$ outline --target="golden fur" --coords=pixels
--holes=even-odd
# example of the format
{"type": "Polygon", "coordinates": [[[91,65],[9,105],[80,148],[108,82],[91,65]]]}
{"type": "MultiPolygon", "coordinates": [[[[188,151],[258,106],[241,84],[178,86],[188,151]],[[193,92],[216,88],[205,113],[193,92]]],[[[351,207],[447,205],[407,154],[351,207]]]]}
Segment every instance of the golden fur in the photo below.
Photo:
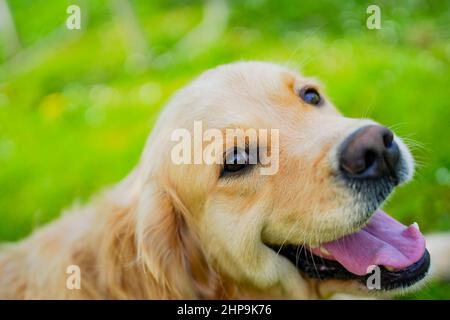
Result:
{"type": "MultiPolygon", "coordinates": [[[[353,231],[360,226],[354,202],[346,190],[332,181],[331,177],[336,166],[336,147],[350,132],[372,121],[346,118],[340,115],[327,99],[325,105],[319,108],[308,106],[299,99],[297,90],[306,84],[318,87],[316,83],[288,69],[268,63],[242,62],[210,69],[177,93],[164,110],[148,141],[139,164],[122,182],[98,196],[86,207],[74,208],[55,221],[19,243],[4,245],[0,252],[0,297],[16,299],[54,298],[59,299],[137,299],[314,298],[325,297],[335,292],[364,290],[359,284],[347,282],[311,280],[303,277],[291,263],[267,247],[262,243],[301,243],[314,244],[334,239],[353,231]],[[192,128],[194,120],[201,120],[209,128],[280,128],[279,172],[271,176],[261,176],[255,170],[246,177],[224,181],[218,179],[219,165],[174,165],[170,160],[170,133],[177,128],[192,128]],[[81,290],[66,289],[67,269],[68,265],[79,265],[81,272],[81,290]]],[[[398,141],[406,157],[410,157],[404,145],[398,141]]],[[[412,167],[412,158],[407,158],[408,164],[412,167]]]]}

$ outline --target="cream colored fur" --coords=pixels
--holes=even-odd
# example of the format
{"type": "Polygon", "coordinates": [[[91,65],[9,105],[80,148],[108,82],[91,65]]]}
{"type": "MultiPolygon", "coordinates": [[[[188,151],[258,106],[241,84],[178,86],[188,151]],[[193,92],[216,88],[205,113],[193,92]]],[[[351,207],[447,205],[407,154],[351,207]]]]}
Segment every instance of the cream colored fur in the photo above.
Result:
{"type": "MultiPolygon", "coordinates": [[[[152,132],[138,165],[121,183],[96,196],[88,206],[72,208],[51,224],[36,231],[28,238],[17,243],[3,245],[0,251],[0,298],[19,299],[55,298],[60,299],[95,299],[300,298],[304,299],[326,297],[336,292],[365,293],[364,287],[352,282],[327,281],[321,282],[304,278],[290,262],[267,247],[263,243],[296,243],[314,244],[335,239],[355,230],[362,223],[357,204],[348,191],[331,179],[336,165],[337,147],[344,138],[359,127],[373,122],[369,120],[353,119],[342,117],[327,98],[324,106],[317,108],[307,105],[298,97],[298,90],[306,85],[321,88],[316,82],[288,69],[270,63],[242,62],[215,68],[206,72],[176,94],[165,108],[152,132]],[[171,133],[176,128],[191,128],[195,120],[202,120],[206,128],[275,128],[280,130],[280,171],[272,176],[262,176],[253,171],[243,178],[219,180],[220,165],[175,165],[170,161],[171,133]],[[68,290],[66,268],[75,264],[81,269],[81,289],[68,290]]],[[[413,166],[412,158],[400,139],[396,138],[412,174],[413,166]]],[[[431,250],[449,258],[449,245],[436,244],[431,250]]],[[[438,264],[441,271],[447,268],[449,263],[438,264]]],[[[444,244],[447,236],[438,242],[444,244]]]]}

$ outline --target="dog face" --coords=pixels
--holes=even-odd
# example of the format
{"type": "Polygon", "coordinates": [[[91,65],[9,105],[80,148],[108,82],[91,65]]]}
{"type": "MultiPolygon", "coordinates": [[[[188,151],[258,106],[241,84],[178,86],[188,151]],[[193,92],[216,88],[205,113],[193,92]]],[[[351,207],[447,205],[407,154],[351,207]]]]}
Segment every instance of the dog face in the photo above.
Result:
{"type": "MultiPolygon", "coordinates": [[[[413,171],[412,156],[402,141],[387,129],[370,120],[346,118],[339,113],[316,82],[288,69],[268,63],[242,62],[215,68],[206,72],[175,95],[164,111],[150,139],[147,161],[153,161],[182,208],[199,237],[209,262],[233,281],[253,287],[272,296],[293,297],[307,297],[310,286],[321,278],[325,280],[317,283],[342,283],[347,287],[363,287],[364,269],[371,263],[382,266],[385,278],[417,264],[425,251],[421,236],[417,229],[392,225],[404,237],[399,242],[380,249],[378,242],[366,244],[366,248],[373,246],[373,257],[360,257],[356,242],[370,240],[357,234],[367,231],[362,228],[374,228],[373,234],[393,222],[377,210],[395,187],[411,178],[413,171]],[[194,135],[194,122],[200,120],[204,130],[214,128],[223,134],[223,154],[215,154],[225,163],[204,163],[176,164],[169,158],[176,142],[167,143],[174,129],[184,128],[194,135]],[[278,138],[258,139],[250,143],[243,137],[245,147],[238,148],[234,143],[236,139],[227,135],[226,129],[277,129],[278,138]],[[261,174],[261,154],[252,155],[249,148],[255,150],[265,149],[272,156],[277,170],[271,174],[261,174]],[[386,254],[394,249],[404,258],[390,262],[386,254]],[[377,229],[369,222],[375,215],[381,227],[377,229]],[[348,246],[339,252],[339,239],[348,246]],[[413,251],[404,249],[408,241],[413,251]],[[248,163],[252,157],[257,160],[255,164],[248,163]],[[320,267],[321,271],[313,268],[313,264],[320,267]],[[155,153],[162,155],[156,161],[155,153]]],[[[428,267],[425,260],[415,278],[392,284],[388,280],[382,290],[408,286],[417,281],[428,267]]],[[[212,142],[200,141],[203,151],[212,142]]],[[[379,238],[395,236],[380,231],[379,238]]]]}

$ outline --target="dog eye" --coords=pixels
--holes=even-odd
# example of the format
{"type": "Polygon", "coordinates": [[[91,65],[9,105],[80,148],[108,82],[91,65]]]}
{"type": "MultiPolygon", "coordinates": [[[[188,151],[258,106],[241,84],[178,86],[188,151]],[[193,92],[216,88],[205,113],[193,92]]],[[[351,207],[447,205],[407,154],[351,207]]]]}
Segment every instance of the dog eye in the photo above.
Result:
{"type": "Polygon", "coordinates": [[[320,95],[315,88],[303,88],[300,93],[301,98],[307,103],[313,105],[317,106],[318,105],[322,102],[322,99],[320,95]]]}
{"type": "Polygon", "coordinates": [[[223,173],[233,173],[239,171],[243,169],[249,165],[249,156],[248,151],[236,148],[230,152],[229,151],[225,157],[223,173]]]}

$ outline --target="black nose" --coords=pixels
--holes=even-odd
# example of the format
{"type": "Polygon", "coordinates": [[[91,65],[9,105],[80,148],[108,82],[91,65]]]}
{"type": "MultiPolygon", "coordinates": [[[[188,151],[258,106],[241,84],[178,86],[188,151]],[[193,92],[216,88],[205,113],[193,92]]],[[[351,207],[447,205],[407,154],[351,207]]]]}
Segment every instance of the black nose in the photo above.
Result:
{"type": "Polygon", "coordinates": [[[385,176],[390,176],[395,177],[395,168],[400,156],[398,145],[393,140],[393,133],[388,129],[382,126],[376,125],[370,125],[359,129],[346,138],[342,144],[339,155],[339,160],[340,168],[348,175],[355,178],[379,178],[385,176]]]}

